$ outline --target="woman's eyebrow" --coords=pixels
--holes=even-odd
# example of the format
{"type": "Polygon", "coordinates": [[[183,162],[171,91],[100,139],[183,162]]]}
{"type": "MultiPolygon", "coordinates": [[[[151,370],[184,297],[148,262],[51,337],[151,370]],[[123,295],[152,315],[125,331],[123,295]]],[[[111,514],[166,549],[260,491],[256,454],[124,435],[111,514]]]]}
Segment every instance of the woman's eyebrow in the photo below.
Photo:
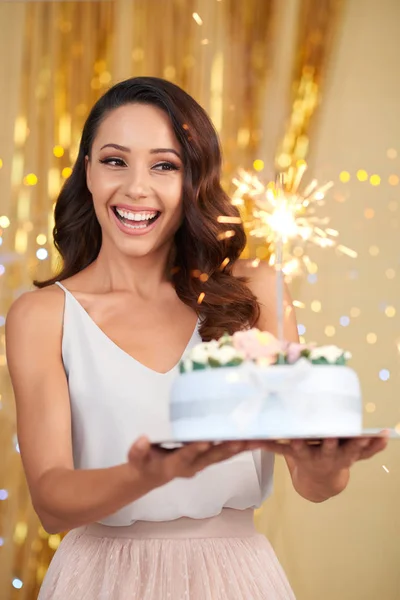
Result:
{"type": "MultiPolygon", "coordinates": [[[[170,153],[174,154],[180,159],[182,158],[181,157],[179,153],[175,150],[171,148],[156,148],[150,150],[150,154],[170,153]]],[[[112,143],[108,143],[101,147],[101,150],[105,149],[103,148],[111,147],[118,150],[129,153],[131,152],[129,148],[118,144],[112,143]]]]}

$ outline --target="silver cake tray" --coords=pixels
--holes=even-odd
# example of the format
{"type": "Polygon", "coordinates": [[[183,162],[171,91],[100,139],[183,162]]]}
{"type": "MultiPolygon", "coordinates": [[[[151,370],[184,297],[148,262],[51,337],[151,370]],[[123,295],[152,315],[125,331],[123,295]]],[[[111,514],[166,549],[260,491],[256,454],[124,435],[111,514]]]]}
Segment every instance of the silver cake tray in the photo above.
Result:
{"type": "MultiPolygon", "coordinates": [[[[338,438],[340,443],[344,443],[350,439],[359,439],[367,437],[380,437],[383,431],[389,431],[389,439],[400,439],[400,435],[395,429],[389,428],[371,428],[363,430],[361,434],[357,433],[353,435],[323,436],[287,436],[255,438],[249,438],[249,441],[255,441],[259,439],[263,441],[271,441],[283,444],[289,444],[291,440],[300,439],[305,441],[310,445],[320,445],[324,439],[334,438],[338,438]]],[[[170,440],[152,441],[152,445],[159,447],[165,450],[174,450],[191,443],[200,442],[207,442],[217,444],[226,441],[239,441],[239,438],[213,439],[208,439],[203,437],[197,439],[183,440],[170,440]]],[[[240,438],[240,441],[245,441],[244,439],[240,438]]]]}

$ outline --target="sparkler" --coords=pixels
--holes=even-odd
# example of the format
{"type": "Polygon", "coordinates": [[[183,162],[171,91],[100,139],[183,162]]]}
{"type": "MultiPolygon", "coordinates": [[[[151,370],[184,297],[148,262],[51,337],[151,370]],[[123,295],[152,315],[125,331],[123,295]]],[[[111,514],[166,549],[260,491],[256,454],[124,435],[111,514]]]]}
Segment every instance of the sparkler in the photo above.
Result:
{"type": "MultiPolygon", "coordinates": [[[[335,246],[338,252],[351,257],[358,256],[355,251],[341,244],[337,245],[338,231],[328,227],[330,218],[317,216],[317,208],[323,205],[326,193],[333,185],[332,181],[320,186],[315,179],[301,192],[303,177],[307,168],[305,161],[299,161],[296,166],[279,175],[276,181],[264,185],[257,176],[240,169],[237,177],[233,179],[236,190],[232,198],[233,204],[250,210],[250,219],[247,223],[250,235],[264,239],[270,251],[269,261],[276,271],[278,337],[279,341],[284,341],[284,283],[285,275],[292,276],[299,273],[303,265],[311,274],[317,269],[305,250],[310,244],[323,248],[335,246]]],[[[230,222],[227,218],[222,216],[217,221],[224,223],[230,222]]],[[[230,232],[225,232],[222,237],[227,238],[230,232]]]]}
{"type": "Polygon", "coordinates": [[[338,252],[351,257],[357,257],[356,251],[337,243],[339,232],[329,227],[329,217],[320,217],[317,213],[317,209],[324,205],[325,193],[333,186],[332,181],[320,186],[315,178],[302,192],[300,189],[307,164],[300,160],[296,167],[292,167],[285,173],[280,175],[276,183],[272,182],[264,185],[257,176],[241,169],[233,181],[236,188],[232,200],[234,205],[246,207],[250,204],[250,220],[248,224],[250,235],[264,239],[270,251],[269,261],[271,265],[281,264],[283,273],[288,276],[299,274],[304,266],[309,273],[315,272],[315,266],[307,253],[307,246],[312,245],[323,248],[335,246],[338,252]]]}

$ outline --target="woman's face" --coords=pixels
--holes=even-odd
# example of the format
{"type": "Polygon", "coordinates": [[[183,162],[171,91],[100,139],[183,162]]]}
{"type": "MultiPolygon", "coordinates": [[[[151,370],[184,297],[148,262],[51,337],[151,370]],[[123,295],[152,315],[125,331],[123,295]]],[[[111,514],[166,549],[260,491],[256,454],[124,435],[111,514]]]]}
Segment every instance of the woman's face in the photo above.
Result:
{"type": "Polygon", "coordinates": [[[132,257],[146,256],[166,245],[170,244],[182,220],[182,189],[183,173],[182,150],[175,136],[168,116],[160,109],[151,105],[129,104],[114,110],[101,123],[92,147],[91,157],[87,161],[87,184],[93,198],[95,212],[102,230],[103,244],[112,245],[123,253],[132,257]]]}

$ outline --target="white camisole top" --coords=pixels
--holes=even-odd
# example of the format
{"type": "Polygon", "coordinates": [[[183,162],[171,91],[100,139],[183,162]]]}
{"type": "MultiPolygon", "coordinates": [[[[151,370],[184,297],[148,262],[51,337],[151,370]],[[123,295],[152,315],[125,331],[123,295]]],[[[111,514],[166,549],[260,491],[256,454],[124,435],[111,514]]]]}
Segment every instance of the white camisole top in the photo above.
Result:
{"type": "MultiPolygon", "coordinates": [[[[163,375],[145,366],[126,353],[109,338],[92,319],[73,294],[58,282],[58,286],[65,291],[65,302],[63,323],[62,356],[69,387],[72,423],[72,432],[74,467],[78,469],[91,469],[112,467],[126,462],[128,451],[134,441],[141,435],[146,435],[152,440],[171,439],[169,416],[169,397],[171,385],[178,372],[178,365],[163,375]]],[[[223,507],[238,509],[257,508],[271,492],[274,456],[270,453],[256,451],[243,453],[226,461],[209,467],[192,478],[178,478],[156,489],[101,521],[109,526],[126,526],[139,520],[148,521],[168,521],[183,517],[199,519],[212,517],[220,513],[223,507]]],[[[185,351],[201,341],[197,325],[185,351]]]]}

